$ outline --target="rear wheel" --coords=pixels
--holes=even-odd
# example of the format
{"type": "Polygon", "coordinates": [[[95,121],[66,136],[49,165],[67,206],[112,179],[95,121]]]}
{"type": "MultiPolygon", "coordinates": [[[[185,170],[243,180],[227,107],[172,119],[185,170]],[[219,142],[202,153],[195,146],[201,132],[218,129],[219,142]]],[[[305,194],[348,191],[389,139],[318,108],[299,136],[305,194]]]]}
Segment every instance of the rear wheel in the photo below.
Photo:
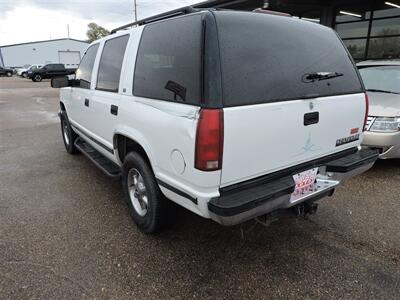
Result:
{"type": "Polygon", "coordinates": [[[75,154],[79,152],[78,151],[74,143],[78,136],[72,129],[69,122],[68,118],[65,112],[61,112],[61,117],[60,115],[61,123],[61,129],[63,141],[67,152],[71,154],[75,154]]]}
{"type": "Polygon", "coordinates": [[[141,155],[135,152],[129,152],[124,160],[122,176],[123,189],[130,212],[132,218],[141,231],[145,233],[154,233],[160,230],[170,223],[174,216],[174,210],[173,203],[164,197],[157,183],[154,175],[149,165],[141,155]]]}

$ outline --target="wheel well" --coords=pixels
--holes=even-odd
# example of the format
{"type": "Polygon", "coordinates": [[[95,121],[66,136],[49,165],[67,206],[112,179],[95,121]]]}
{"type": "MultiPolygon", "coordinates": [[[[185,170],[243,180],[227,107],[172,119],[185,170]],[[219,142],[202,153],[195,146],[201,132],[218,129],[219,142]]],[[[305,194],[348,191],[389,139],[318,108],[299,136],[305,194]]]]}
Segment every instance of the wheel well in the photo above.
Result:
{"type": "Polygon", "coordinates": [[[114,149],[118,150],[118,155],[121,162],[123,163],[125,157],[128,153],[133,151],[139,153],[146,161],[149,165],[151,168],[151,163],[149,158],[146,152],[142,146],[140,144],[133,140],[122,135],[118,134],[114,136],[114,149]]]}

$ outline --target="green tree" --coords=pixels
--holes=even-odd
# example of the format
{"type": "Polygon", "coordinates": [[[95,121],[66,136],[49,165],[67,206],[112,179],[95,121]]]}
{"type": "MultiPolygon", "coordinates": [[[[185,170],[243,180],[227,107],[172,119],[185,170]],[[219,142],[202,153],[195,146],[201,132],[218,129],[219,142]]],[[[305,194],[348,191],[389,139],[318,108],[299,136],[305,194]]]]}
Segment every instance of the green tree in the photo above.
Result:
{"type": "Polygon", "coordinates": [[[87,32],[88,42],[92,42],[96,40],[106,36],[109,35],[110,32],[108,30],[101,26],[93,22],[88,24],[88,28],[87,32]]]}

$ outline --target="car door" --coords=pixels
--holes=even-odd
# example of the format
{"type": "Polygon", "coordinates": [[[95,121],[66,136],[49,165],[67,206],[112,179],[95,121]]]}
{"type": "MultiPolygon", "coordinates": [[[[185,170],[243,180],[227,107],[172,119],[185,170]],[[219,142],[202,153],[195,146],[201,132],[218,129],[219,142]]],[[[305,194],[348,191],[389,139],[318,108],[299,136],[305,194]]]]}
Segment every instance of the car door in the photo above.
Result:
{"type": "Polygon", "coordinates": [[[65,69],[64,65],[60,64],[54,64],[53,67],[53,69],[51,73],[51,77],[62,76],[66,75],[65,74],[65,69]]]}
{"type": "Polygon", "coordinates": [[[118,106],[120,101],[121,95],[119,90],[121,73],[126,48],[129,38],[129,34],[125,34],[120,36],[114,37],[105,41],[101,55],[97,72],[97,78],[96,87],[94,91],[90,102],[91,108],[91,114],[89,120],[89,128],[97,142],[98,145],[102,145],[102,148],[108,152],[108,154],[113,152],[113,138],[114,130],[116,126],[118,118],[118,106]]]}
{"type": "Polygon", "coordinates": [[[54,68],[52,64],[47,64],[49,65],[46,65],[41,69],[45,72],[41,72],[43,73],[41,74],[43,79],[46,78],[51,78],[52,73],[54,72],[54,68]]]}
{"type": "Polygon", "coordinates": [[[99,47],[99,43],[91,45],[86,51],[76,72],[76,86],[70,88],[70,94],[69,101],[67,105],[67,112],[70,122],[84,134],[89,135],[91,134],[89,128],[89,120],[91,113],[91,105],[90,101],[92,96],[94,86],[92,78],[93,76],[93,71],[99,47]]]}

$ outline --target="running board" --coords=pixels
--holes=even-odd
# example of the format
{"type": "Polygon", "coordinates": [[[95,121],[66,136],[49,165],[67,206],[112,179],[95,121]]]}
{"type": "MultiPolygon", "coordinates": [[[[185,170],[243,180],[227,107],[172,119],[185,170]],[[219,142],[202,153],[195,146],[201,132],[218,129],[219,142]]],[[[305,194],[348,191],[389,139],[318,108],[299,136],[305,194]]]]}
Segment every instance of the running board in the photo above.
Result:
{"type": "Polygon", "coordinates": [[[98,151],[93,147],[82,139],[83,138],[78,137],[75,141],[75,145],[78,150],[87,157],[99,168],[108,176],[116,180],[119,180],[121,176],[121,168],[116,164],[107,158],[98,151]]]}

